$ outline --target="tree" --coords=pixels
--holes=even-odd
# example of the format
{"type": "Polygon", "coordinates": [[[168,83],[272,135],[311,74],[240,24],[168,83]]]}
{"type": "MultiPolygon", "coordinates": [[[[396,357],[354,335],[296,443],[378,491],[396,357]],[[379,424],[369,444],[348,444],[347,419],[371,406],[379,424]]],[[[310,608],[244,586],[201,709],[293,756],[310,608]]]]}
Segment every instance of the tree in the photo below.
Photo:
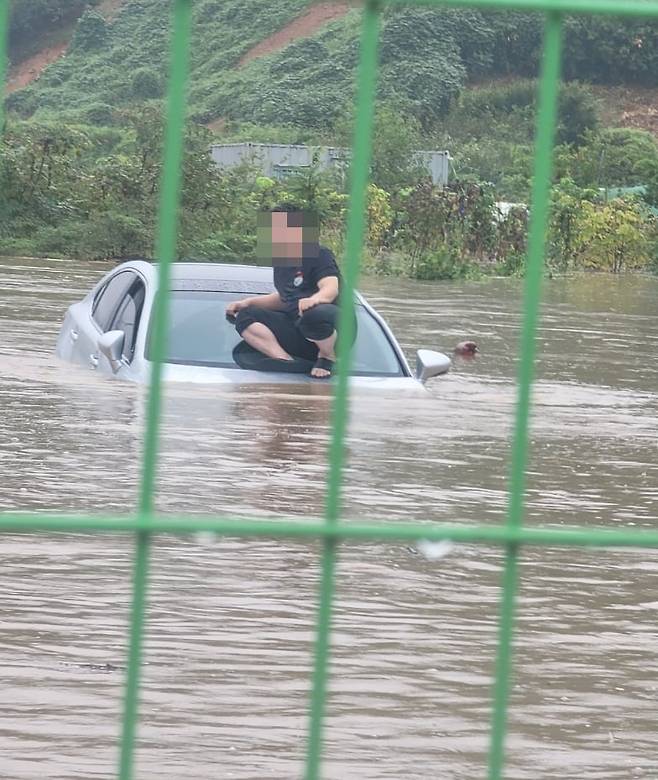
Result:
{"type": "Polygon", "coordinates": [[[597,186],[603,188],[644,184],[653,177],[654,164],[658,162],[658,144],[651,134],[644,131],[622,128],[607,128],[598,133],[588,132],[585,137],[586,143],[580,147],[573,161],[572,175],[575,183],[581,186],[597,186]]]}
{"type": "Polygon", "coordinates": [[[72,50],[84,51],[88,51],[101,48],[105,45],[107,38],[107,24],[103,16],[96,12],[87,10],[80,19],[76,28],[71,45],[72,50]]]}
{"type": "Polygon", "coordinates": [[[651,259],[652,244],[647,229],[647,219],[640,206],[632,200],[617,198],[602,206],[585,201],[581,203],[576,244],[576,251],[583,265],[587,268],[598,270],[607,270],[619,274],[625,267],[640,268],[648,265],[651,259]]]}

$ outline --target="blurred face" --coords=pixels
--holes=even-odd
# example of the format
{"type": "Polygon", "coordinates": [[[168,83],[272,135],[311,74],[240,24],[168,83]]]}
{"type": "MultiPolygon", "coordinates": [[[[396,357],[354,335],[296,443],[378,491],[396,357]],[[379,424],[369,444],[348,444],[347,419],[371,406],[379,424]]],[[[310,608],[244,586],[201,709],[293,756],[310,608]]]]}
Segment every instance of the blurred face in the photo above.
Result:
{"type": "Polygon", "coordinates": [[[318,250],[318,224],[303,212],[272,212],[258,215],[257,232],[257,255],[260,264],[285,265],[299,266],[302,257],[317,256],[318,250]]]}
{"type": "Polygon", "coordinates": [[[271,231],[272,253],[273,259],[300,259],[303,255],[303,226],[288,225],[288,220],[290,213],[285,212],[271,213],[271,231]]]}

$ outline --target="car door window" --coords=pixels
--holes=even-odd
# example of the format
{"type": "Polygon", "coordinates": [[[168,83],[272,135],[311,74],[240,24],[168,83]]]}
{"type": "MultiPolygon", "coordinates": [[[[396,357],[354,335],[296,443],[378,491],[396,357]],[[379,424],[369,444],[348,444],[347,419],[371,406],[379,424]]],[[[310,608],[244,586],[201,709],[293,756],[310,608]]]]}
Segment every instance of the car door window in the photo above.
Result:
{"type": "Polygon", "coordinates": [[[137,333],[145,296],[145,287],[142,281],[137,279],[132,285],[120,303],[109,329],[114,330],[120,330],[124,332],[124,338],[122,354],[127,362],[131,362],[133,358],[137,333]]]}
{"type": "Polygon", "coordinates": [[[94,300],[92,311],[92,317],[98,326],[103,332],[107,332],[110,328],[110,324],[116,312],[118,306],[130,286],[137,278],[134,272],[126,271],[113,276],[99,291],[94,300]]]}

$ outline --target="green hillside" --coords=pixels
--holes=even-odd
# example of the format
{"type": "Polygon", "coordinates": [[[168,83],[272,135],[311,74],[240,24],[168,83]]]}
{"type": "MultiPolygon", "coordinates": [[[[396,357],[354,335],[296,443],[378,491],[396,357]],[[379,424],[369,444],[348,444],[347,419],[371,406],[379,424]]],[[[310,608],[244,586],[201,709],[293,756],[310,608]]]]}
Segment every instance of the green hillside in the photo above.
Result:
{"type": "MultiPolygon", "coordinates": [[[[192,52],[191,117],[208,122],[219,117],[268,124],[324,128],[347,110],[351,98],[358,52],[359,9],[355,9],[314,34],[238,68],[239,59],[254,45],[283,26],[311,4],[306,0],[199,0],[195,4],[194,42],[192,52]]],[[[380,95],[399,102],[427,128],[446,114],[451,103],[468,82],[497,74],[535,76],[541,43],[541,16],[514,13],[486,14],[471,10],[388,9],[383,16],[381,51],[380,95]]],[[[54,112],[60,117],[97,119],[110,110],[160,98],[164,91],[169,24],[167,4],[159,0],[127,0],[111,24],[91,9],[79,21],[67,55],[46,70],[37,82],[8,99],[8,108],[24,117],[54,112]]],[[[595,83],[625,83],[658,86],[658,24],[635,20],[569,19],[565,28],[565,78],[595,83]]],[[[87,3],[75,0],[18,0],[18,10],[46,4],[67,6],[69,16],[87,3]]],[[[14,40],[24,26],[13,24],[14,40]]]]}

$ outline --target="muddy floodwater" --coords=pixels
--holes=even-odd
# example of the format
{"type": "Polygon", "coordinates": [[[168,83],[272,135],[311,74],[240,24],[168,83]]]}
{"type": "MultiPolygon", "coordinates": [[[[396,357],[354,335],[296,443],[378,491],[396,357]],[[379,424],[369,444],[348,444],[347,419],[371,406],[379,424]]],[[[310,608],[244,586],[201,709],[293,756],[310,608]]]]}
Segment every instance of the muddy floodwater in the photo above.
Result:
{"type": "MultiPolygon", "coordinates": [[[[303,765],[318,574],[318,545],[308,542],[161,536],[153,546],[136,776],[145,780],[300,779],[303,765]]],[[[394,542],[346,544],[340,549],[323,777],[332,780],[472,780],[485,777],[502,553],[495,546],[459,545],[438,561],[427,560],[414,546],[394,542]]],[[[524,548],[523,552],[506,778],[521,780],[658,778],[658,551],[524,548]]],[[[483,353],[473,362],[457,362],[449,375],[429,381],[426,395],[368,395],[353,399],[345,478],[345,517],[358,520],[497,524],[504,521],[521,303],[521,282],[415,283],[393,279],[365,280],[360,287],[390,323],[411,360],[419,347],[449,350],[462,338],[476,339],[483,353]]],[[[132,540],[128,535],[13,535],[0,536],[0,779],[5,780],[90,780],[115,776],[132,566],[132,540]]],[[[658,279],[595,276],[546,282],[528,481],[527,524],[655,528],[658,493],[658,279]]],[[[135,510],[144,415],[144,391],[54,359],[53,346],[63,314],[107,269],[101,264],[0,259],[0,509],[128,514],[135,510]]],[[[167,387],[156,507],[163,513],[266,517],[322,514],[330,399],[326,388],[236,388],[182,385],[167,387]]]]}

